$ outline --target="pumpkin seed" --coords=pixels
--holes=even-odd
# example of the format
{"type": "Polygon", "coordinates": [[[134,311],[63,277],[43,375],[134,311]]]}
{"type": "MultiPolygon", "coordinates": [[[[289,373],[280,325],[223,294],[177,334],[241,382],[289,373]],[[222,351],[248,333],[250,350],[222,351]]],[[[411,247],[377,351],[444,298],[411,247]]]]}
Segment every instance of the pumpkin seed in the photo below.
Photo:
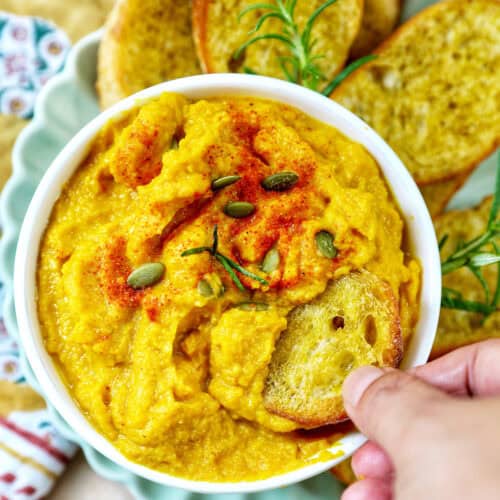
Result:
{"type": "Polygon", "coordinates": [[[158,262],[154,263],[146,263],[138,267],[138,268],[131,272],[127,279],[127,284],[134,289],[142,289],[154,285],[162,279],[165,271],[165,266],[161,263],[158,262]]]}
{"type": "Polygon", "coordinates": [[[197,288],[199,293],[204,297],[210,297],[214,295],[214,292],[212,287],[206,279],[201,279],[198,283],[197,288]]]}
{"type": "Polygon", "coordinates": [[[316,242],[318,249],[325,257],[330,258],[334,258],[337,254],[337,249],[334,245],[334,237],[329,231],[323,230],[317,233],[315,237],[316,242]]]}
{"type": "Polygon", "coordinates": [[[234,202],[228,202],[224,208],[224,213],[229,216],[235,218],[243,218],[253,214],[255,210],[255,206],[251,203],[243,201],[238,201],[234,202]]]}
{"type": "Polygon", "coordinates": [[[238,175],[230,175],[228,176],[224,176],[216,179],[212,181],[211,186],[211,190],[215,191],[219,190],[235,183],[242,178],[238,175]]]}
{"type": "Polygon", "coordinates": [[[243,302],[239,304],[238,303],[237,307],[242,310],[247,311],[265,311],[269,309],[269,305],[265,303],[259,302],[243,302]]]}
{"type": "Polygon", "coordinates": [[[280,254],[276,248],[271,248],[266,254],[262,262],[261,267],[262,271],[269,274],[276,270],[280,263],[280,254]]]}
{"type": "Polygon", "coordinates": [[[298,182],[299,178],[298,174],[294,172],[288,171],[284,171],[269,176],[264,179],[261,183],[262,187],[266,190],[271,191],[285,191],[291,188],[298,182]]]}
{"type": "Polygon", "coordinates": [[[173,137],[171,142],[170,149],[174,149],[175,150],[179,148],[179,142],[177,138],[175,137],[173,137]]]}

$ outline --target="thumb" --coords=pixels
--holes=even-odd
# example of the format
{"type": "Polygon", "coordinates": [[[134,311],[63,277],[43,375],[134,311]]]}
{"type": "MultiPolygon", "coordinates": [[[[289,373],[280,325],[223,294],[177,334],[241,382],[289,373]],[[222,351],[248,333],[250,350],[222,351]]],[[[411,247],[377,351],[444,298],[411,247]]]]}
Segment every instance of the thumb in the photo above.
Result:
{"type": "Polygon", "coordinates": [[[451,401],[451,397],[428,385],[424,382],[409,374],[395,369],[382,369],[371,366],[367,366],[358,369],[348,376],[343,386],[343,394],[345,406],[347,412],[360,431],[383,448],[393,460],[398,461],[398,457],[408,457],[408,451],[415,451],[415,447],[423,438],[430,419],[438,415],[445,404],[451,401]]]}

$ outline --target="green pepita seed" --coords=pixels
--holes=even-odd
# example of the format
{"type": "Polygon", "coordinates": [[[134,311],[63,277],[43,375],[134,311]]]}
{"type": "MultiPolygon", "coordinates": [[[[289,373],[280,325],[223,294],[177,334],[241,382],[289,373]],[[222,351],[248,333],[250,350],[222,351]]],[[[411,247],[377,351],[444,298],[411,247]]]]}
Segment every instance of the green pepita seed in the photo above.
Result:
{"type": "Polygon", "coordinates": [[[252,203],[241,201],[234,202],[228,202],[224,208],[224,213],[229,216],[235,218],[243,218],[248,216],[254,213],[256,207],[252,203]]]}
{"type": "Polygon", "coordinates": [[[219,190],[235,183],[242,178],[238,175],[230,175],[228,176],[224,176],[216,179],[212,181],[211,186],[211,190],[215,191],[219,190]]]}
{"type": "Polygon", "coordinates": [[[266,190],[271,191],[285,191],[291,188],[298,182],[299,178],[298,174],[294,172],[288,171],[284,171],[269,176],[264,179],[261,183],[262,187],[266,190]]]}
{"type": "Polygon", "coordinates": [[[165,266],[161,263],[147,263],[140,266],[138,268],[131,272],[127,279],[127,284],[134,289],[142,289],[154,285],[162,279],[165,271],[165,266]]]}
{"type": "Polygon", "coordinates": [[[179,143],[177,138],[175,137],[173,137],[171,142],[170,149],[174,149],[175,150],[179,148],[179,143]]]}
{"type": "Polygon", "coordinates": [[[318,249],[325,257],[330,258],[334,258],[337,254],[337,249],[334,245],[334,237],[329,231],[323,230],[317,233],[315,237],[316,242],[318,249]]]}
{"type": "Polygon", "coordinates": [[[210,297],[214,295],[214,292],[212,287],[207,280],[203,279],[201,279],[198,283],[197,288],[199,293],[204,297],[210,297]]]}
{"type": "Polygon", "coordinates": [[[265,311],[269,309],[269,305],[265,303],[259,302],[243,302],[239,304],[238,303],[237,307],[242,310],[247,311],[265,311]]]}
{"type": "Polygon", "coordinates": [[[277,269],[280,263],[280,254],[276,248],[271,248],[267,253],[262,261],[261,270],[268,274],[271,273],[277,269]]]}

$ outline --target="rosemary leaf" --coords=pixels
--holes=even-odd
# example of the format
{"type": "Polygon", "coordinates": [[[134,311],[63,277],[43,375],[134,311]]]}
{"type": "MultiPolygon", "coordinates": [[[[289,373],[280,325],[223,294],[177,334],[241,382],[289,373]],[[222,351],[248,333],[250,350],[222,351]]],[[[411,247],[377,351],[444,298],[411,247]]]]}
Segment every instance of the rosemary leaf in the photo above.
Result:
{"type": "Polygon", "coordinates": [[[449,295],[443,294],[441,302],[441,307],[445,308],[461,310],[471,312],[479,313],[487,316],[496,310],[495,307],[481,302],[471,301],[449,295]]]}
{"type": "Polygon", "coordinates": [[[189,249],[183,252],[182,252],[181,256],[184,257],[205,252],[205,251],[212,252],[212,248],[210,247],[202,246],[204,247],[198,247],[189,249]]]}
{"type": "Polygon", "coordinates": [[[338,86],[344,80],[353,72],[363,65],[377,58],[377,55],[367,55],[356,60],[351,63],[346,67],[337,75],[333,79],[325,88],[322,92],[322,94],[328,97],[338,86]]]}
{"type": "Polygon", "coordinates": [[[244,66],[243,68],[243,72],[247,74],[253,75],[257,75],[258,73],[249,67],[248,66],[244,66]]]}
{"type": "MultiPolygon", "coordinates": [[[[498,306],[500,299],[500,261],[497,265],[497,282],[495,292],[493,297],[492,304],[495,308],[498,306]]],[[[492,241],[492,245],[498,255],[500,253],[499,248],[495,241],[492,241]]]]}
{"type": "Polygon", "coordinates": [[[242,44],[234,53],[233,59],[238,60],[246,49],[252,44],[266,40],[276,40],[284,44],[289,51],[289,56],[280,59],[279,63],[285,77],[288,81],[302,85],[316,91],[319,84],[325,78],[317,65],[317,61],[324,56],[320,54],[312,54],[315,47],[315,40],[311,40],[314,23],[324,10],[334,4],[338,0],[327,0],[318,7],[306,21],[304,28],[301,32],[294,18],[297,0],[275,0],[274,4],[268,3],[258,3],[247,7],[241,11],[238,17],[239,21],[245,14],[259,9],[264,11],[257,21],[253,29],[249,33],[249,37],[259,31],[267,20],[274,18],[279,20],[282,24],[280,33],[269,33],[253,37],[242,44]]]}
{"type": "Polygon", "coordinates": [[[307,22],[304,30],[301,37],[303,46],[308,48],[310,45],[310,38],[312,29],[316,20],[323,11],[330,6],[338,0],[327,0],[312,13],[307,22]]]}
{"type": "Polygon", "coordinates": [[[500,262],[500,255],[491,253],[479,253],[474,255],[470,259],[470,264],[474,267],[482,267],[499,262],[500,262]]]}
{"type": "Polygon", "coordinates": [[[448,233],[447,235],[446,233],[440,240],[438,244],[438,247],[440,251],[441,251],[449,237],[448,233]]]}
{"type": "Polygon", "coordinates": [[[213,236],[212,255],[214,255],[217,253],[218,247],[218,226],[216,223],[214,226],[213,232],[213,236]]]}
{"type": "MultiPolygon", "coordinates": [[[[500,154],[497,164],[495,191],[486,229],[484,233],[468,241],[458,241],[453,252],[441,263],[441,272],[445,275],[462,267],[468,267],[480,283],[485,293],[485,302],[471,301],[464,299],[459,292],[443,287],[441,307],[449,308],[483,314],[483,321],[491,314],[496,311],[500,301],[500,248],[495,240],[500,237],[500,223],[497,219],[500,208],[500,154]],[[481,268],[493,264],[497,264],[497,280],[494,294],[492,299],[489,285],[485,278],[481,268]]],[[[439,243],[440,251],[447,239],[446,234],[439,243]]]]}
{"type": "Polygon", "coordinates": [[[229,264],[224,256],[219,253],[218,252],[215,256],[216,259],[221,263],[224,268],[228,273],[240,291],[246,291],[245,287],[244,286],[232,268],[229,264]]]}
{"type": "Polygon", "coordinates": [[[264,9],[275,11],[273,12],[279,13],[279,9],[274,5],[270,3],[256,3],[258,4],[253,4],[248,6],[241,11],[238,16],[238,21],[240,21],[243,16],[252,11],[261,9],[266,10],[264,9]]]}
{"type": "Polygon", "coordinates": [[[246,49],[251,45],[259,41],[272,39],[280,41],[288,46],[292,46],[293,42],[285,36],[280,34],[274,34],[269,34],[259,35],[250,39],[241,45],[235,52],[233,56],[233,60],[238,60],[246,49]]]}
{"type": "Polygon", "coordinates": [[[490,289],[488,284],[481,270],[481,269],[478,268],[472,265],[468,265],[469,270],[471,271],[478,280],[483,288],[483,289],[485,293],[485,300],[489,305],[490,301],[490,289]]]}
{"type": "Polygon", "coordinates": [[[208,252],[220,262],[228,273],[238,288],[242,291],[246,290],[244,286],[235,272],[235,270],[244,275],[267,286],[269,284],[266,280],[255,274],[247,270],[234,261],[222,254],[218,250],[218,244],[219,240],[218,235],[218,227],[216,223],[213,229],[213,243],[211,247],[206,246],[193,248],[182,252],[181,256],[184,257],[205,252],[208,252]]]}
{"type": "Polygon", "coordinates": [[[467,263],[467,259],[468,258],[464,257],[459,259],[449,260],[446,261],[441,264],[441,269],[442,275],[445,275],[450,273],[466,265],[467,263]]]}
{"type": "Polygon", "coordinates": [[[492,228],[493,225],[496,221],[498,216],[498,212],[500,208],[500,152],[497,156],[497,172],[495,186],[495,191],[493,200],[489,216],[488,223],[488,228],[492,228]]]}
{"type": "Polygon", "coordinates": [[[283,17],[281,13],[274,12],[270,12],[261,16],[257,22],[254,28],[249,31],[247,35],[252,35],[259,31],[262,26],[266,20],[273,18],[277,18],[281,20],[286,22],[286,18],[283,17]]]}
{"type": "Polygon", "coordinates": [[[242,274],[253,279],[254,280],[259,282],[265,285],[269,285],[268,281],[253,273],[247,270],[234,261],[229,258],[224,256],[224,258],[230,266],[242,274]]]}

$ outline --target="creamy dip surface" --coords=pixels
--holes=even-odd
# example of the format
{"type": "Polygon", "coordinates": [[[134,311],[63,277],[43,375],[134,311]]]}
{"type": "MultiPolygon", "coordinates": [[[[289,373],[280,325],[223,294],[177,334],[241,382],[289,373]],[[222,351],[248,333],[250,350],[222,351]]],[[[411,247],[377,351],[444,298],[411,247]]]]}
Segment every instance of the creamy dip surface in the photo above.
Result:
{"type": "Polygon", "coordinates": [[[354,270],[366,269],[388,282],[398,302],[403,340],[410,337],[418,314],[419,266],[404,250],[404,222],[376,162],[362,146],[346,138],[338,131],[280,103],[250,98],[231,98],[190,101],[179,95],[165,94],[107,125],[94,140],[88,156],[65,187],[54,208],[41,245],[38,272],[38,312],[45,343],[73,397],[92,425],[129,459],[156,470],[191,479],[213,481],[239,481],[266,478],[329,457],[323,452],[339,438],[339,428],[317,433],[300,430],[298,424],[268,412],[263,405],[262,392],[275,343],[287,326],[287,315],[294,307],[308,302],[322,293],[330,280],[337,279],[354,270]],[[258,277],[260,281],[234,270],[240,287],[222,263],[207,251],[182,256],[187,249],[212,246],[216,224],[219,252],[258,277]],[[130,273],[146,263],[163,263],[164,271],[154,284],[138,290],[128,283],[130,273]],[[288,190],[276,191],[263,189],[261,181],[279,172],[294,172],[298,180],[288,190]],[[331,259],[319,250],[315,237],[321,230],[333,234],[336,255],[331,259]],[[254,211],[241,218],[227,215],[229,202],[250,202],[254,211]],[[225,176],[240,176],[236,182],[214,190],[213,181],[225,176]],[[270,250],[275,252],[271,265],[262,265],[270,250]]]}

